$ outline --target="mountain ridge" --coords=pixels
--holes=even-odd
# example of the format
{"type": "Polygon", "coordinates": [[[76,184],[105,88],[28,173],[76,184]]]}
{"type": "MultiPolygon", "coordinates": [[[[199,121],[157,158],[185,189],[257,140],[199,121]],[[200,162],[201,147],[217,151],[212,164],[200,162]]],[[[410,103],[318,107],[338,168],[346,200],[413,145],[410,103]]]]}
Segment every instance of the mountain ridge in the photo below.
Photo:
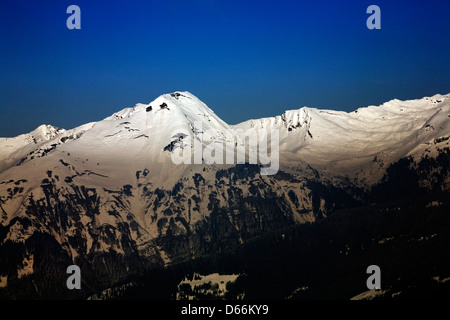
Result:
{"type": "MultiPolygon", "coordinates": [[[[265,129],[278,129],[280,134],[279,146],[280,165],[285,170],[295,170],[299,165],[303,168],[308,165],[331,175],[347,176],[374,183],[381,178],[381,170],[378,175],[373,162],[374,158],[385,166],[407,155],[420,157],[426,153],[436,154],[437,146],[432,142],[450,136],[450,94],[403,101],[394,99],[379,106],[369,106],[350,112],[327,110],[307,107],[286,111],[280,116],[249,120],[233,125],[226,124],[205,104],[189,92],[175,92],[160,96],[148,104],[137,103],[133,108],[125,108],[99,121],[85,124],[69,130],[43,125],[29,133],[10,138],[0,138],[0,172],[56,151],[73,154],[79,150],[93,158],[96,163],[109,163],[111,167],[125,165],[128,160],[116,164],[112,159],[116,160],[133,158],[132,162],[150,162],[159,168],[161,181],[167,179],[171,171],[185,170],[186,166],[173,167],[169,154],[184,148],[193,148],[195,142],[181,139],[190,134],[200,141],[201,132],[193,126],[200,124],[204,133],[210,129],[218,132],[212,139],[217,143],[225,144],[226,139],[223,133],[232,130],[265,129]],[[36,133],[44,128],[48,131],[44,139],[36,133]]],[[[241,144],[245,142],[242,137],[235,136],[236,142],[241,144]]]]}

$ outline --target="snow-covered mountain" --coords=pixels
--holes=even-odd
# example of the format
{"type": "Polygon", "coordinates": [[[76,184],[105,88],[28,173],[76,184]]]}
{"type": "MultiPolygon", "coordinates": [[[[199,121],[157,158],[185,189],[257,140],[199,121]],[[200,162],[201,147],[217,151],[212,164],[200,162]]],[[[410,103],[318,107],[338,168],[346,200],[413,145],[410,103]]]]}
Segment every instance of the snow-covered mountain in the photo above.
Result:
{"type": "MultiPolygon", "coordinates": [[[[50,268],[57,279],[64,279],[66,265],[77,264],[84,267],[86,292],[90,294],[107,287],[133,274],[141,273],[152,267],[172,264],[238,245],[258,235],[298,223],[309,222],[328,215],[338,208],[356,205],[365,201],[360,193],[353,193],[354,188],[367,188],[386,179],[386,170],[400,159],[410,156],[417,162],[426,157],[436,158],[448,148],[450,133],[450,94],[407,101],[393,100],[382,105],[362,108],[350,113],[304,107],[300,109],[287,111],[280,116],[249,121],[230,126],[189,91],[162,95],[151,102],[124,109],[98,122],[92,122],[70,130],[43,125],[31,132],[14,138],[0,138],[0,256],[3,262],[0,267],[1,286],[12,296],[19,295],[15,290],[23,285],[38,295],[51,289],[56,293],[54,283],[44,284],[44,275],[50,268]],[[183,149],[191,150],[203,132],[213,129],[218,133],[202,144],[205,148],[210,142],[224,144],[230,138],[221,133],[235,129],[252,129],[279,129],[280,172],[275,176],[260,175],[259,165],[174,164],[171,155],[183,149]],[[42,289],[34,289],[30,281],[42,283],[42,289]],[[192,134],[194,140],[185,139],[186,134],[192,134]],[[196,123],[201,123],[202,131],[197,130],[196,123]]],[[[446,175],[441,188],[448,188],[449,180],[446,175]]],[[[237,145],[243,141],[242,137],[236,136],[237,145]]],[[[65,286],[59,289],[64,294],[65,286]]]]}
{"type": "MultiPolygon", "coordinates": [[[[228,125],[215,115],[214,112],[192,94],[178,92],[161,96],[149,104],[137,104],[132,108],[126,108],[98,122],[93,122],[68,131],[44,125],[27,134],[12,138],[0,138],[1,154],[1,170],[21,164],[27,166],[27,162],[36,163],[34,159],[44,157],[52,150],[53,155],[49,158],[62,158],[63,160],[80,159],[82,169],[94,168],[99,172],[111,174],[110,170],[114,172],[114,181],[118,182],[135,175],[134,168],[139,168],[147,164],[152,163],[151,176],[160,175],[163,180],[171,173],[172,167],[166,173],[163,169],[170,158],[170,153],[163,150],[173,141],[178,139],[177,133],[194,131],[194,122],[202,122],[204,131],[212,128],[223,130],[229,129],[228,125]],[[84,157],[89,157],[90,164],[82,162],[84,157]],[[99,167],[91,166],[92,162],[99,163],[99,167]]],[[[111,180],[107,183],[111,187],[111,180]]]]}
{"type": "MultiPolygon", "coordinates": [[[[132,108],[126,108],[98,122],[92,122],[68,131],[47,125],[42,125],[30,133],[11,138],[0,138],[0,172],[4,173],[9,168],[31,162],[36,166],[35,158],[40,158],[52,152],[65,160],[68,152],[74,158],[87,156],[100,165],[95,170],[105,173],[118,167],[129,168],[127,174],[124,169],[114,173],[117,183],[119,174],[126,180],[135,174],[134,168],[149,163],[156,167],[150,172],[151,176],[158,175],[162,181],[173,176],[173,168],[168,150],[175,144],[180,142],[184,132],[193,132],[194,136],[202,132],[195,132],[194,123],[201,123],[203,132],[212,129],[224,132],[230,129],[280,129],[280,159],[283,167],[297,167],[301,161],[317,169],[322,169],[335,174],[359,174],[357,169],[366,171],[367,167],[374,159],[387,165],[405,156],[435,152],[435,140],[450,135],[450,95],[437,95],[409,101],[392,100],[381,105],[361,108],[349,113],[341,111],[323,110],[306,107],[295,110],[288,110],[279,116],[248,121],[235,125],[228,125],[200,100],[189,92],[176,92],[171,94],[165,94],[148,104],[137,104],[132,108]],[[129,166],[132,158],[133,166],[129,166]]],[[[224,142],[224,137],[218,136],[219,142],[224,142]]],[[[87,163],[84,168],[92,168],[87,163]]]]}
{"type": "Polygon", "coordinates": [[[296,110],[288,110],[280,116],[247,121],[234,126],[238,128],[276,128],[280,130],[280,162],[286,166],[295,168],[300,160],[304,161],[315,168],[324,170],[333,174],[344,174],[361,178],[367,178],[372,184],[382,177],[383,170],[376,170],[381,164],[385,166],[403,157],[411,155],[420,157],[425,154],[436,156],[436,151],[439,146],[448,146],[448,141],[444,139],[450,135],[450,95],[438,95],[415,100],[401,101],[396,99],[385,103],[379,106],[372,106],[361,108],[349,113],[341,111],[325,110],[306,107],[296,110]]]}

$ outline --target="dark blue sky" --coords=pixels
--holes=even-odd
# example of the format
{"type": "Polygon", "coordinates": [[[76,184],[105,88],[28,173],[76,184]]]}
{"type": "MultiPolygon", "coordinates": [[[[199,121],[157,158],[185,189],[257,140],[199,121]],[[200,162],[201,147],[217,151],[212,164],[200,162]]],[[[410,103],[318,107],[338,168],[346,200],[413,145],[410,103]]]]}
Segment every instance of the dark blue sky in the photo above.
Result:
{"type": "Polygon", "coordinates": [[[235,123],[249,119],[280,114],[285,110],[305,106],[351,111],[359,107],[381,103],[394,98],[411,99],[450,91],[450,0],[414,1],[363,1],[270,1],[226,0],[136,1],[35,0],[31,1],[0,1],[0,136],[13,136],[27,132],[44,123],[69,129],[87,122],[99,120],[121,109],[139,102],[149,102],[161,94],[181,90],[190,91],[206,103],[227,122],[235,123]],[[81,8],[81,30],[68,30],[66,8],[74,3],[81,8]],[[381,8],[381,30],[368,30],[366,8],[374,3],[381,8]]]}

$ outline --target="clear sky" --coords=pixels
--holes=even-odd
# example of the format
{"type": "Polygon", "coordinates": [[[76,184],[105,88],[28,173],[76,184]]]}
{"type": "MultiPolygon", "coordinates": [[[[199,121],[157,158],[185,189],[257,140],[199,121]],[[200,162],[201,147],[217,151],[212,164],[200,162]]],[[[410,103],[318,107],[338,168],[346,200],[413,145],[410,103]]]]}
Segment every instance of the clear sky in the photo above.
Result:
{"type": "Polygon", "coordinates": [[[394,98],[413,99],[450,91],[450,0],[413,1],[349,0],[298,1],[202,0],[163,1],[23,0],[24,1],[0,1],[0,137],[13,136],[30,131],[43,123],[69,129],[88,122],[100,120],[123,108],[132,106],[138,102],[147,103],[164,93],[189,90],[211,107],[222,119],[231,124],[254,118],[278,115],[285,110],[306,106],[349,111],[368,105],[377,105],[394,98]],[[367,6],[377,4],[381,10],[381,30],[370,30],[366,28],[367,6]],[[73,3],[81,8],[81,30],[68,30],[66,8],[73,3]]]}

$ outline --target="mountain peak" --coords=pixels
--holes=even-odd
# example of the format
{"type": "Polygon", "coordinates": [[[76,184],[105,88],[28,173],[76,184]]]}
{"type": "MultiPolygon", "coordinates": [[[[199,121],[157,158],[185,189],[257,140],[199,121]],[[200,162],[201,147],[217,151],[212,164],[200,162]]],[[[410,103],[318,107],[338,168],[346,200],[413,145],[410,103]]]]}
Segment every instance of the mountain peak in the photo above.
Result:
{"type": "Polygon", "coordinates": [[[46,141],[51,139],[57,135],[66,131],[65,129],[58,128],[54,126],[46,124],[42,124],[44,125],[41,125],[31,132],[29,134],[33,136],[37,141],[46,141]]]}
{"type": "Polygon", "coordinates": [[[180,121],[184,122],[187,120],[191,123],[198,121],[208,123],[211,125],[223,128],[229,128],[229,126],[214,113],[215,112],[194,95],[186,91],[177,91],[161,95],[151,102],[147,104],[139,103],[132,108],[125,108],[104,119],[105,120],[119,120],[132,117],[134,114],[138,113],[142,116],[147,118],[147,124],[151,118],[155,117],[159,118],[164,117],[166,121],[175,122],[180,121]]]}

